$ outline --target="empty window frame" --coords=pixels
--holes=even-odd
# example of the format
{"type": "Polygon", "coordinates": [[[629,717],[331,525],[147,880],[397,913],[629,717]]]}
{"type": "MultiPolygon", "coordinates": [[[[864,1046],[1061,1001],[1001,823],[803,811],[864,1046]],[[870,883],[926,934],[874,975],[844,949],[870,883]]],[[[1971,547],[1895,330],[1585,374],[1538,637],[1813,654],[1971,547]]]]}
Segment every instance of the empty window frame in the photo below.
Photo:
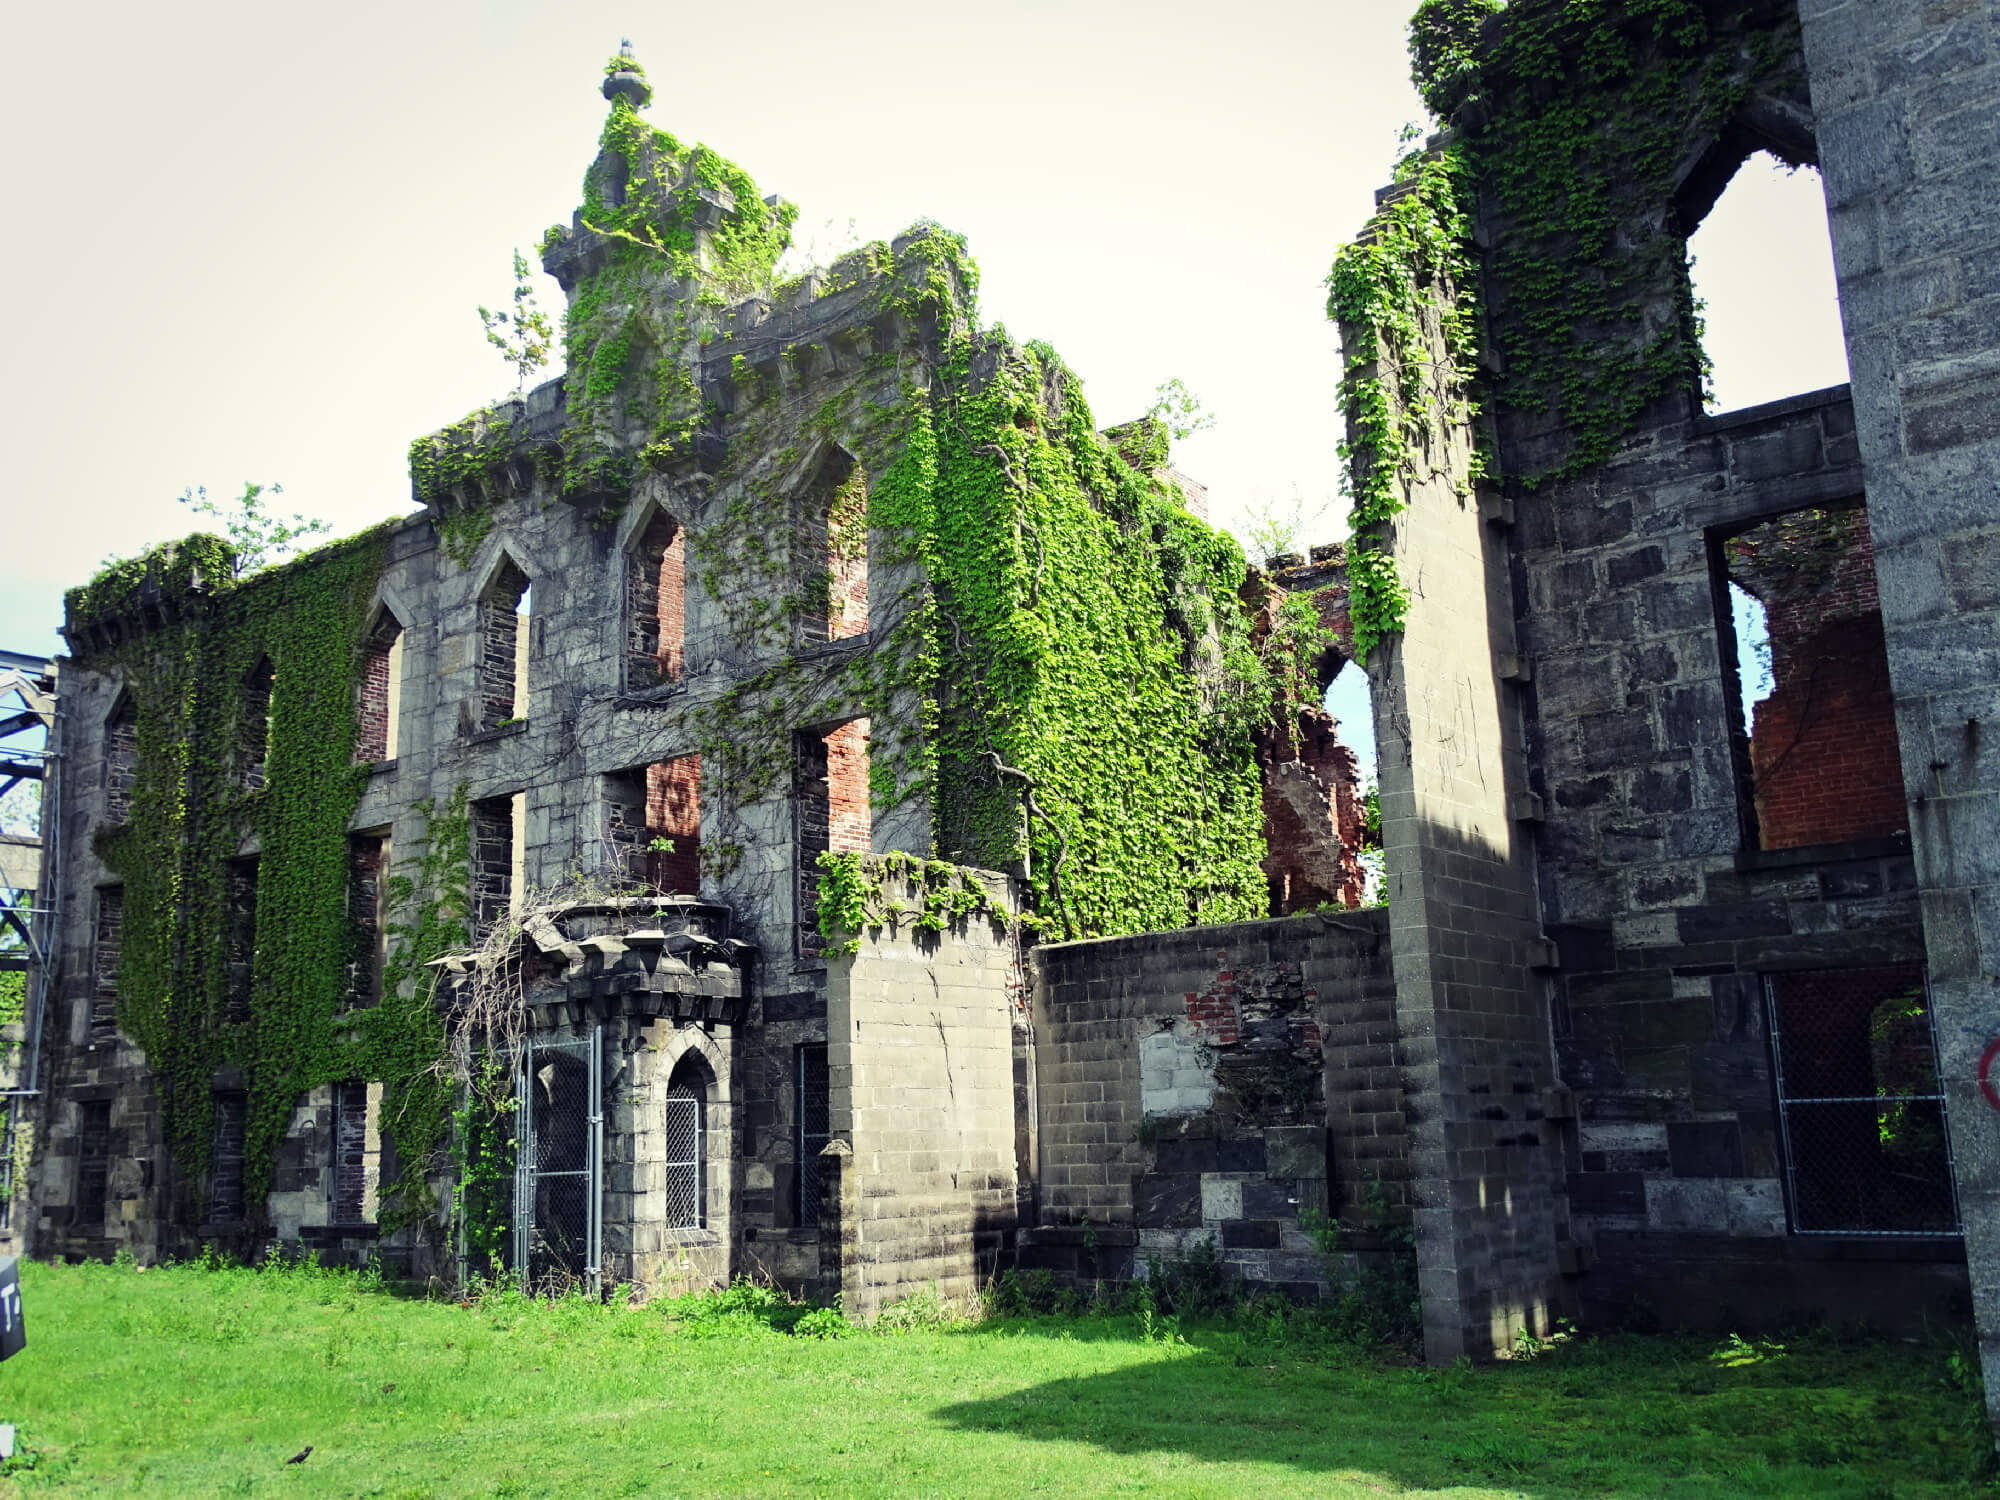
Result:
{"type": "Polygon", "coordinates": [[[470,810],[473,915],[476,941],[483,941],[497,926],[520,909],[524,853],[521,841],[524,801],[522,793],[474,801],[470,810]]]}
{"type": "Polygon", "coordinates": [[[381,1086],[359,1080],[335,1084],[331,1149],[331,1223],[338,1225],[357,1225],[374,1222],[379,1180],[380,1149],[377,1117],[381,1086]]]}
{"type": "Polygon", "coordinates": [[[255,977],[257,941],[258,859],[244,858],[230,861],[226,873],[226,900],[224,958],[225,969],[223,1019],[230,1024],[249,1020],[255,977]]]}
{"type": "Polygon", "coordinates": [[[218,1225],[241,1223],[245,1216],[245,1178],[247,1111],[247,1096],[240,1091],[215,1092],[209,1203],[210,1222],[218,1225]]]}
{"type": "Polygon", "coordinates": [[[1686,241],[1692,305],[1699,310],[1704,404],[1709,411],[1732,411],[1847,382],[1848,367],[1824,193],[1817,167],[1791,167],[1767,150],[1747,155],[1741,140],[1721,143],[1716,158],[1693,175],[1679,205],[1684,222],[1700,221],[1686,241]]]}
{"type": "Polygon", "coordinates": [[[835,448],[795,505],[794,542],[799,602],[796,629],[797,644],[807,646],[862,635],[869,631],[869,594],[867,488],[866,472],[845,452],[835,448]]]}
{"type": "Polygon", "coordinates": [[[110,823],[121,824],[129,820],[138,756],[138,737],[136,709],[129,695],[122,698],[106,722],[104,734],[103,783],[106,802],[106,818],[110,823]]]}
{"type": "Polygon", "coordinates": [[[266,785],[270,719],[275,671],[267,658],[260,661],[245,680],[241,691],[238,727],[238,759],[240,779],[245,790],[254,791],[263,789],[266,785]]]}
{"type": "Polygon", "coordinates": [[[386,831],[377,833],[358,833],[350,836],[348,893],[352,949],[348,979],[348,1000],[353,1007],[373,1006],[381,997],[382,976],[385,959],[386,901],[391,842],[386,831]]]}
{"type": "Polygon", "coordinates": [[[483,595],[480,606],[480,696],[479,729],[488,731],[528,715],[527,677],[532,600],[529,578],[511,559],[504,561],[483,595]]]}
{"type": "Polygon", "coordinates": [[[830,1074],[826,1044],[805,1044],[796,1048],[795,1086],[796,1116],[796,1184],[795,1223],[802,1227],[816,1227],[820,1220],[821,1186],[821,1152],[830,1140],[830,1074]]]}
{"type": "Polygon", "coordinates": [[[706,1227],[706,1175],[705,1158],[707,1142],[705,1080],[697,1067],[684,1060],[673,1072],[665,1098],[662,1118],[663,1160],[661,1172],[664,1227],[671,1229],[692,1229],[706,1227]]]}
{"type": "Polygon", "coordinates": [[[1866,509],[1860,502],[1795,511],[1713,539],[1712,552],[1725,671],[1732,683],[1729,709],[1747,846],[1773,850],[1906,835],[1909,820],[1866,509]]]}
{"type": "Polygon", "coordinates": [[[103,1234],[108,1198],[111,1102],[107,1099],[80,1102],[76,1187],[73,1199],[72,1228],[79,1233],[95,1236],[103,1234]]]}
{"type": "Polygon", "coordinates": [[[626,558],[626,688],[634,693],[679,680],[685,671],[686,543],[684,530],[666,515],[656,515],[626,558]]]}
{"type": "Polygon", "coordinates": [[[612,862],[631,880],[665,894],[698,894],[700,886],[701,832],[700,788],[701,756],[687,755],[606,776],[605,789],[606,835],[613,848],[612,862]]]}
{"type": "Polygon", "coordinates": [[[826,943],[818,928],[818,857],[827,852],[868,852],[872,838],[869,773],[869,720],[857,718],[824,730],[804,730],[795,735],[795,791],[794,795],[797,932],[797,953],[804,958],[823,954],[826,943]]]}
{"type": "Polygon", "coordinates": [[[1872,968],[1769,974],[1765,978],[1792,1228],[1800,1234],[1954,1235],[1960,1232],[1952,1164],[1924,970],[1919,964],[1872,968]]]}
{"type": "Polygon", "coordinates": [[[402,676],[403,630],[396,618],[385,613],[364,644],[359,694],[357,736],[354,757],[357,764],[394,760],[398,753],[398,725],[402,676]]]}
{"type": "Polygon", "coordinates": [[[107,1045],[116,1041],[118,1033],[117,1005],[119,964],[122,938],[123,912],[123,892],[121,886],[108,886],[97,889],[94,937],[91,968],[92,984],[88,1022],[88,1041],[90,1045],[107,1045]]]}

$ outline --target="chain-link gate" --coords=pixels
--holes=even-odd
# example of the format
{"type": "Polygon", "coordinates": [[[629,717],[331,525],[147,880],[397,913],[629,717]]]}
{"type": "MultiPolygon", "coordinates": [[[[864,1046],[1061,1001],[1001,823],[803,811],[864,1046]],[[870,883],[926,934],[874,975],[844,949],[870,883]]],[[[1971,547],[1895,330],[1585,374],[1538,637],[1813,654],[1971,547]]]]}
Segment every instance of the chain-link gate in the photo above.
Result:
{"type": "Polygon", "coordinates": [[[594,1293],[601,1285],[601,1231],[603,1130],[602,1027],[594,1026],[586,1038],[525,1040],[518,1090],[513,1252],[515,1270],[525,1288],[555,1290],[581,1279],[594,1293]]]}
{"type": "Polygon", "coordinates": [[[1778,1095],[1780,1128],[1794,1231],[1803,1234],[1935,1236],[1960,1233],[1950,1142],[1939,1078],[1927,987],[1922,966],[1902,965],[1867,969],[1770,974],[1766,979],[1778,1095]]]}

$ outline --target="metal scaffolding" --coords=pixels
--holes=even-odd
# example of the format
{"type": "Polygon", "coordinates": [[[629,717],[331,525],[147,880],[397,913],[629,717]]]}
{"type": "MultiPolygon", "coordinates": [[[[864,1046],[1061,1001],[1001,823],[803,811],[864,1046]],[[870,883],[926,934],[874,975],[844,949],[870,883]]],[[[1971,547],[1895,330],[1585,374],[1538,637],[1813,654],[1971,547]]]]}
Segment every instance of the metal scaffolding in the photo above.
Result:
{"type": "Polygon", "coordinates": [[[42,657],[0,650],[0,812],[7,814],[0,824],[0,974],[22,973],[19,1016],[0,1015],[0,1034],[19,1026],[18,1044],[0,1049],[0,1236],[20,1248],[26,1225],[15,1211],[17,1138],[21,1114],[39,1094],[42,1033],[55,978],[56,922],[60,893],[59,789],[62,755],[56,662],[42,657]]]}

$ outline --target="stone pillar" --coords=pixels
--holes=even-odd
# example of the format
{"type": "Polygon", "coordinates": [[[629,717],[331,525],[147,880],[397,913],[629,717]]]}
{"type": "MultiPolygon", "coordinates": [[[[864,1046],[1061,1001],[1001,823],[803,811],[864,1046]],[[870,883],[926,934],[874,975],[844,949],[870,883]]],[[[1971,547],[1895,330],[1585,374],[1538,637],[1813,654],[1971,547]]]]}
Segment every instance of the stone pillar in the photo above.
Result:
{"type": "Polygon", "coordinates": [[[1800,9],[1846,334],[1854,402],[1923,912],[1931,993],[1990,1411],[2000,1419],[2000,1116],[1989,1089],[2000,1044],[2000,468],[2000,186],[1993,177],[1994,121],[2000,117],[2000,5],[1993,0],[1802,0],[1800,9]]]}
{"type": "MultiPolygon", "coordinates": [[[[1376,528],[1411,596],[1403,630],[1379,642],[1366,661],[1373,687],[1398,1039],[1427,1357],[1435,1362],[1502,1353],[1521,1330],[1543,1332],[1560,1287],[1556,1242],[1565,1214],[1558,1159],[1541,1126],[1543,1096],[1556,1082],[1544,978],[1533,970],[1542,937],[1532,847],[1538,807],[1525,782],[1520,705],[1500,670],[1515,648],[1506,536],[1497,502],[1488,522],[1467,481],[1475,434],[1439,414],[1428,423],[1427,451],[1398,471],[1408,508],[1376,528]]],[[[1433,368],[1450,368],[1438,319],[1426,318],[1433,368]]],[[[1373,344],[1364,331],[1343,326],[1342,342],[1352,362],[1373,344]]]]}

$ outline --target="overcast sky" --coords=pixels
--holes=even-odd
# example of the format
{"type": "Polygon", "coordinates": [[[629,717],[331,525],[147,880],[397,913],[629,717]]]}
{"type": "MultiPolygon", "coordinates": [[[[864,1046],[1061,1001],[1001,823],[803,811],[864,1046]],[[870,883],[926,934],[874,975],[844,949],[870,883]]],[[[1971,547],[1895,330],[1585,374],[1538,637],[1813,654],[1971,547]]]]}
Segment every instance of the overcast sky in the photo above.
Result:
{"type": "MultiPolygon", "coordinates": [[[[0,396],[7,548],[0,555],[0,647],[55,652],[61,593],[101,562],[194,529],[175,497],[192,484],[233,495],[246,479],[284,484],[283,502],[350,530],[409,509],[406,445],[513,387],[511,374],[484,342],[474,309],[508,297],[510,253],[571,216],[606,108],[597,90],[602,60],[628,35],[656,90],[652,123],[716,148],[801,207],[799,233],[835,250],[930,217],[970,236],[986,320],[1052,343],[1080,375],[1102,426],[1140,413],[1162,379],[1181,377],[1219,419],[1176,457],[1209,485],[1220,521],[1291,492],[1330,506],[1335,492],[1336,338],[1321,309],[1333,251],[1362,224],[1395,156],[1398,127],[1421,116],[1402,50],[1406,0],[1212,3],[994,0],[980,8],[771,0],[756,6],[468,3],[140,7],[117,1],[83,10],[28,6],[11,20],[0,112],[16,219],[0,237],[0,268],[18,295],[0,396]]],[[[1698,245],[1726,408],[1843,380],[1816,180],[1763,172],[1761,196],[1733,189],[1698,245]],[[1821,268],[1773,270],[1769,249],[1804,226],[1821,268]],[[1726,294],[1750,305],[1760,324],[1719,316],[1726,294]]],[[[562,304],[553,280],[537,275],[545,307],[562,304]]],[[[1340,534],[1331,511],[1306,541],[1340,534]]]]}

